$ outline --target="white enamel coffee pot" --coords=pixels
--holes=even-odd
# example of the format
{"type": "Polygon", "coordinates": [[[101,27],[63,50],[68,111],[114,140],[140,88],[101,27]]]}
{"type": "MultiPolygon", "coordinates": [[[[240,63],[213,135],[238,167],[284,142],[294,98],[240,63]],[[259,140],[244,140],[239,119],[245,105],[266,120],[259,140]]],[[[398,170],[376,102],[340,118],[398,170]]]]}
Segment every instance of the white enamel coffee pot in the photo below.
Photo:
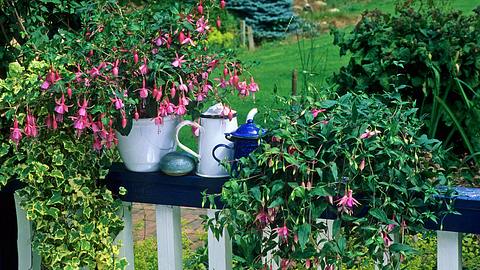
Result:
{"type": "MultiPolygon", "coordinates": [[[[222,144],[233,146],[233,143],[225,138],[225,133],[229,133],[235,131],[238,127],[236,114],[233,110],[233,118],[230,120],[224,111],[224,107],[221,103],[214,105],[201,115],[200,120],[200,124],[190,121],[184,121],[177,125],[176,132],[176,140],[178,147],[198,158],[199,162],[197,168],[197,175],[209,178],[218,178],[230,176],[221,164],[214,159],[212,152],[215,146],[222,144]],[[195,152],[181,143],[179,140],[179,130],[185,126],[193,126],[199,129],[199,137],[198,141],[199,145],[199,153],[195,152]]],[[[222,148],[215,151],[215,156],[220,160],[233,160],[233,147],[230,149],[226,148],[222,148]]]]}

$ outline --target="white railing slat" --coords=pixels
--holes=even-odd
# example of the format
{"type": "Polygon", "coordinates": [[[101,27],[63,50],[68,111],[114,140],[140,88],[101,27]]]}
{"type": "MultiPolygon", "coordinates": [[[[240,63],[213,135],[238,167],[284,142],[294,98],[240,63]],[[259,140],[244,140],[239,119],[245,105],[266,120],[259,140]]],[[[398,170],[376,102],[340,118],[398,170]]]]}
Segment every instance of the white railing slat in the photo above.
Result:
{"type": "MultiPolygon", "coordinates": [[[[232,244],[230,236],[226,230],[223,231],[223,235],[217,240],[215,236],[211,230],[208,231],[208,248],[209,266],[209,270],[232,270],[232,244]]],[[[207,214],[209,218],[215,218],[215,213],[219,210],[208,209],[207,214]]]]}
{"type": "Polygon", "coordinates": [[[182,270],[182,250],[181,227],[180,207],[176,206],[156,205],[156,223],[158,262],[158,270],[182,270]]]}
{"type": "Polygon", "coordinates": [[[17,224],[17,230],[18,234],[17,239],[18,261],[18,270],[39,270],[41,266],[41,259],[39,255],[32,251],[31,236],[31,232],[32,230],[30,221],[27,220],[26,213],[20,206],[21,199],[22,198],[15,193],[14,195],[15,201],[17,224]]]}
{"type": "Polygon", "coordinates": [[[455,232],[441,231],[437,231],[437,270],[462,270],[462,233],[455,232]]]}
{"type": "Polygon", "coordinates": [[[121,247],[119,251],[119,258],[127,258],[128,264],[125,270],[135,270],[134,263],[134,250],[133,235],[132,216],[131,211],[132,203],[128,202],[123,202],[123,207],[121,215],[124,223],[124,228],[118,235],[115,240],[115,243],[121,243],[121,247]]]}

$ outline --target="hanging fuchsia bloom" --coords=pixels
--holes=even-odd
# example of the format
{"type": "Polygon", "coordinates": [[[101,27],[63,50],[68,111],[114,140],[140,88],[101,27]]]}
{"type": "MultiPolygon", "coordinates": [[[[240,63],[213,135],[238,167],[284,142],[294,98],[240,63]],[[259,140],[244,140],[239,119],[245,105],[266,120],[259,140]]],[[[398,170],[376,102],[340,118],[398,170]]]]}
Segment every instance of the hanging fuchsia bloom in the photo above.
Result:
{"type": "Polygon", "coordinates": [[[65,104],[65,98],[63,92],[62,95],[60,99],[59,100],[55,100],[56,105],[54,111],[59,114],[63,114],[67,112],[72,105],[69,106],[65,104]]]}
{"type": "Polygon", "coordinates": [[[77,64],[77,71],[75,73],[75,81],[79,83],[83,81],[82,80],[83,72],[82,72],[79,64],[77,64]]]}
{"type": "Polygon", "coordinates": [[[163,124],[163,118],[160,113],[160,110],[157,114],[157,117],[154,118],[155,125],[159,125],[163,124]]]}
{"type": "Polygon", "coordinates": [[[263,208],[262,208],[258,214],[256,215],[255,222],[258,222],[260,226],[260,228],[264,228],[268,225],[275,220],[275,218],[277,210],[274,208],[268,208],[266,212],[263,208]]]}
{"type": "Polygon", "coordinates": [[[283,258],[280,263],[280,266],[281,270],[286,270],[290,268],[294,264],[293,261],[292,261],[288,259],[283,258]]]}
{"type": "Polygon", "coordinates": [[[364,133],[360,135],[360,139],[367,139],[379,134],[381,134],[381,131],[379,131],[375,129],[374,131],[370,131],[368,128],[364,133]]]}
{"type": "Polygon", "coordinates": [[[365,159],[362,159],[359,165],[359,170],[362,171],[364,170],[365,166],[365,159]]]}
{"type": "Polygon", "coordinates": [[[135,51],[133,52],[134,64],[138,64],[139,58],[138,53],[135,51]]]}
{"type": "Polygon", "coordinates": [[[80,116],[76,117],[72,117],[72,118],[74,121],[74,128],[77,129],[77,134],[80,135],[83,130],[88,127],[88,120],[86,116],[80,116]]]}
{"type": "Polygon", "coordinates": [[[49,83],[46,79],[41,85],[41,89],[44,90],[48,90],[50,87],[50,81],[49,83]]]}
{"type": "Polygon", "coordinates": [[[321,113],[322,113],[326,111],[325,109],[312,109],[311,112],[314,118],[316,118],[320,112],[321,113]]]}
{"type": "Polygon", "coordinates": [[[155,83],[154,86],[154,87],[152,91],[152,95],[153,97],[157,102],[161,100],[163,93],[162,94],[163,90],[161,85],[159,90],[156,85],[155,83]]]}
{"type": "Polygon", "coordinates": [[[102,142],[100,138],[98,137],[100,136],[94,135],[94,139],[93,146],[94,150],[99,151],[101,151],[103,148],[102,142]]]}
{"type": "Polygon", "coordinates": [[[137,120],[139,120],[140,117],[138,111],[135,111],[134,115],[134,119],[137,120]]]}
{"type": "Polygon", "coordinates": [[[248,87],[246,81],[241,81],[243,82],[239,82],[236,86],[237,90],[238,90],[240,95],[243,96],[249,96],[250,92],[248,87]]]}
{"type": "Polygon", "coordinates": [[[184,60],[184,56],[185,57],[183,54],[180,58],[177,52],[176,53],[175,52],[176,56],[176,57],[174,61],[172,62],[172,66],[179,68],[183,67],[182,66],[182,63],[186,62],[186,60],[184,60]]]}
{"type": "Polygon", "coordinates": [[[155,44],[159,47],[165,44],[167,44],[167,38],[166,38],[160,34],[160,36],[156,39],[155,40],[155,44]]]}
{"type": "Polygon", "coordinates": [[[219,30],[221,27],[221,20],[219,16],[217,16],[216,25],[219,30]]]}
{"type": "Polygon", "coordinates": [[[36,118],[32,115],[29,113],[28,112],[26,119],[26,123],[24,131],[26,136],[29,137],[37,137],[38,135],[38,131],[36,123],[36,118]]]}
{"type": "Polygon", "coordinates": [[[138,89],[135,91],[139,91],[139,94],[142,99],[146,99],[148,97],[148,93],[149,91],[147,87],[146,89],[146,81],[144,77],[143,79],[142,86],[143,87],[138,89]]]}
{"type": "Polygon", "coordinates": [[[18,145],[22,138],[22,134],[21,130],[18,126],[18,122],[16,118],[14,120],[13,128],[10,128],[11,133],[10,136],[10,140],[11,140],[17,145],[18,145]]]}
{"type": "Polygon", "coordinates": [[[337,206],[339,206],[339,211],[344,212],[348,214],[351,214],[354,206],[360,205],[360,204],[353,196],[353,191],[350,189],[348,189],[343,197],[339,200],[338,201],[337,206]]]}
{"type": "Polygon", "coordinates": [[[181,43],[183,45],[190,43],[191,46],[195,46],[195,44],[191,38],[191,34],[189,32],[188,35],[181,43]]]}
{"type": "Polygon", "coordinates": [[[259,91],[259,88],[256,82],[255,82],[253,77],[251,77],[250,80],[250,84],[248,85],[249,91],[254,93],[259,91]]]}
{"type": "Polygon", "coordinates": [[[144,62],[139,68],[140,74],[142,75],[146,75],[148,72],[148,68],[147,61],[146,57],[143,58],[144,62]]]}
{"type": "Polygon", "coordinates": [[[178,87],[179,90],[184,92],[184,93],[188,92],[188,88],[187,85],[184,84],[182,79],[180,76],[179,80],[180,78],[180,83],[178,87]]]}
{"type": "Polygon", "coordinates": [[[219,81],[220,83],[217,85],[220,87],[223,89],[224,89],[229,85],[229,81],[228,81],[223,78],[216,78],[215,80],[219,81]]]}
{"type": "Polygon", "coordinates": [[[335,269],[334,265],[328,264],[327,264],[324,269],[325,270],[335,270],[335,269]]]}
{"type": "Polygon", "coordinates": [[[182,44],[184,44],[184,41],[186,37],[185,36],[184,32],[182,31],[180,31],[178,39],[179,39],[179,43],[182,44]]]}
{"type": "Polygon", "coordinates": [[[119,62],[118,58],[115,62],[115,63],[112,69],[112,73],[114,77],[118,77],[119,73],[119,67],[118,69],[119,62]]]}
{"type": "Polygon", "coordinates": [[[203,14],[203,8],[201,0],[199,4],[197,7],[197,11],[201,14],[203,14]]]}
{"type": "Polygon", "coordinates": [[[384,242],[385,247],[389,247],[393,244],[393,240],[392,239],[388,233],[382,230],[381,233],[382,238],[384,242]]]}
{"type": "Polygon", "coordinates": [[[124,107],[124,103],[123,103],[122,99],[120,99],[117,97],[111,99],[112,103],[114,103],[116,111],[117,110],[119,110],[123,108],[124,107]]]}
{"type": "Polygon", "coordinates": [[[277,233],[280,239],[286,242],[288,239],[289,230],[286,225],[285,223],[283,227],[278,227],[274,229],[277,233]]]}
{"type": "Polygon", "coordinates": [[[175,114],[179,115],[180,116],[185,115],[187,112],[186,107],[184,105],[180,105],[176,107],[175,114]]]}
{"type": "Polygon", "coordinates": [[[226,5],[226,1],[225,0],[221,0],[220,3],[220,8],[223,9],[224,9],[226,5]]]}
{"type": "Polygon", "coordinates": [[[80,116],[85,117],[87,116],[88,102],[84,97],[83,102],[80,106],[80,104],[78,101],[77,103],[80,108],[79,107],[78,114],[80,116]]]}
{"type": "Polygon", "coordinates": [[[209,30],[208,21],[209,20],[205,20],[203,16],[201,18],[197,20],[196,25],[196,31],[203,34],[204,33],[209,30]]]}

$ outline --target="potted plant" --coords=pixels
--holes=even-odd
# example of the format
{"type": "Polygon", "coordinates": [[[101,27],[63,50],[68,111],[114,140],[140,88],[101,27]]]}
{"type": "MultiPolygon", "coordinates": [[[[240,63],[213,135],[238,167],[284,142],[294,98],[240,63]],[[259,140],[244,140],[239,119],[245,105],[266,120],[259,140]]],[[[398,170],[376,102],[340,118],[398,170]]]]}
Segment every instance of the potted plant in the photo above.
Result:
{"type": "Polygon", "coordinates": [[[167,153],[175,150],[174,130],[180,118],[188,114],[194,117],[198,116],[204,102],[214,99],[219,102],[224,102],[224,96],[231,93],[227,89],[234,89],[244,96],[259,89],[251,77],[242,82],[239,77],[244,71],[240,64],[227,52],[209,50],[208,34],[211,29],[209,14],[212,8],[224,8],[213,1],[201,1],[194,4],[185,4],[166,7],[164,4],[147,4],[141,8],[127,10],[112,3],[86,10],[80,36],[66,37],[61,47],[68,50],[67,67],[58,67],[53,64],[40,79],[39,86],[43,91],[50,93],[54,107],[46,125],[52,128],[60,122],[66,122],[74,127],[78,136],[88,133],[93,135],[93,147],[99,151],[118,143],[120,154],[128,169],[135,171],[158,171],[160,158],[167,153]]]}

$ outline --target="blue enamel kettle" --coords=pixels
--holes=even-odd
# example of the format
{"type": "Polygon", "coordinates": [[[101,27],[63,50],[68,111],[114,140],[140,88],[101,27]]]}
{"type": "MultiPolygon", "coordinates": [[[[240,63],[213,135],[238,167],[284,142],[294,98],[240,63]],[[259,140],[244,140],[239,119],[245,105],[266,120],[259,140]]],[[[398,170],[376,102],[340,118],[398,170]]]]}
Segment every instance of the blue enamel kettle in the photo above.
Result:
{"type": "Polygon", "coordinates": [[[215,146],[212,152],[214,159],[220,162],[220,160],[215,156],[215,152],[218,148],[223,147],[234,151],[234,162],[239,159],[247,156],[258,148],[261,139],[267,131],[265,129],[261,129],[255,125],[253,119],[258,111],[255,107],[248,114],[246,123],[240,126],[236,131],[229,133],[225,133],[225,138],[228,140],[233,142],[233,146],[222,144],[215,146]]]}

